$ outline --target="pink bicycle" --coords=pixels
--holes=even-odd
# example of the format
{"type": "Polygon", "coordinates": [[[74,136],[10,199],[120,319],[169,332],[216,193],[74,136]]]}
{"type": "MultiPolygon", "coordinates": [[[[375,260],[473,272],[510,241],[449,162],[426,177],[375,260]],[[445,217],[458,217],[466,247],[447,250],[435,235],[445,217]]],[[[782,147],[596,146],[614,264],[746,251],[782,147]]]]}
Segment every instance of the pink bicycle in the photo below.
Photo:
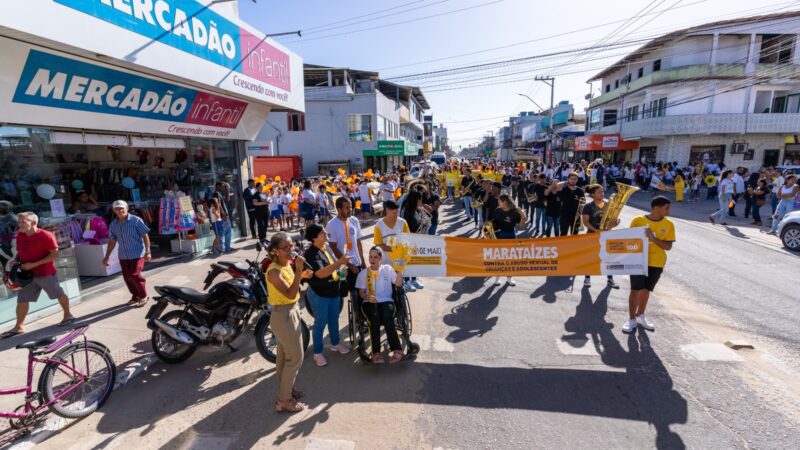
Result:
{"type": "Polygon", "coordinates": [[[0,412],[0,417],[9,418],[10,426],[15,429],[29,428],[46,408],[58,415],[67,418],[82,418],[92,413],[103,404],[110,395],[116,379],[116,367],[107,347],[97,342],[87,340],[85,333],[89,326],[83,326],[72,330],[59,340],[54,336],[17,345],[16,349],[28,349],[27,386],[0,390],[0,395],[9,395],[25,393],[24,403],[11,412],[0,412]],[[34,367],[37,363],[45,364],[38,381],[37,391],[32,390],[34,367]]]}

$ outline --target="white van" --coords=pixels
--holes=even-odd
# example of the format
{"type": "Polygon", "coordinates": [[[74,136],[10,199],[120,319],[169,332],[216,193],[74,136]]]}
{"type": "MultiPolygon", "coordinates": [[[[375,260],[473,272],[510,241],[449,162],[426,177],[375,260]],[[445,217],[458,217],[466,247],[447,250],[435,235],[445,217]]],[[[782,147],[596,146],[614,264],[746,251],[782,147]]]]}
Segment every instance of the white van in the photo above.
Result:
{"type": "Polygon", "coordinates": [[[442,167],[446,165],[447,159],[446,154],[442,152],[436,152],[431,155],[430,159],[431,161],[436,163],[439,167],[442,167]]]}

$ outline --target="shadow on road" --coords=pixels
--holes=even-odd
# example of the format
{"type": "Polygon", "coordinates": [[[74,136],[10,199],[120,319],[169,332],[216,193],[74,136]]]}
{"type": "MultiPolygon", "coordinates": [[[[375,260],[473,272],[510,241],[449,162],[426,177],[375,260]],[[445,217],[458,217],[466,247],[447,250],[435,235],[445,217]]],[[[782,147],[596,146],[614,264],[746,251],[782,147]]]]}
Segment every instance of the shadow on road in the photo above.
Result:
{"type": "Polygon", "coordinates": [[[533,299],[540,297],[547,303],[555,303],[557,299],[558,293],[562,292],[567,293],[571,293],[575,277],[555,276],[557,277],[548,276],[543,284],[538,287],[529,297],[533,299]]]}
{"type": "Polygon", "coordinates": [[[443,321],[446,325],[457,328],[446,337],[449,342],[456,343],[464,341],[474,337],[483,336],[494,328],[498,321],[498,317],[489,317],[499,304],[500,299],[509,286],[505,284],[500,287],[492,286],[479,296],[462,304],[458,305],[451,309],[451,313],[444,316],[443,321]]]}
{"type": "Polygon", "coordinates": [[[486,282],[487,278],[465,277],[453,283],[452,288],[452,293],[447,296],[445,300],[452,302],[459,301],[462,295],[474,294],[483,287],[486,282]]]}

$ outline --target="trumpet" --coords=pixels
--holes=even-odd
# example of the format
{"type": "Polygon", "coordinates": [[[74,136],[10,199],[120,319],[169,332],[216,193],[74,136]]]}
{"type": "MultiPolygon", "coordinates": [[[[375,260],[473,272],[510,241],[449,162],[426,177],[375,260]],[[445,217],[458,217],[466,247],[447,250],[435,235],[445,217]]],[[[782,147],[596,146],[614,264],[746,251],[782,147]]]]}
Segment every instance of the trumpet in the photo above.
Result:
{"type": "Polygon", "coordinates": [[[494,229],[492,221],[489,221],[485,222],[482,228],[482,235],[484,239],[497,239],[494,229]]]}
{"type": "Polygon", "coordinates": [[[466,195],[466,193],[470,191],[471,188],[474,183],[474,177],[467,186],[460,189],[460,192],[462,196],[466,195]]]}

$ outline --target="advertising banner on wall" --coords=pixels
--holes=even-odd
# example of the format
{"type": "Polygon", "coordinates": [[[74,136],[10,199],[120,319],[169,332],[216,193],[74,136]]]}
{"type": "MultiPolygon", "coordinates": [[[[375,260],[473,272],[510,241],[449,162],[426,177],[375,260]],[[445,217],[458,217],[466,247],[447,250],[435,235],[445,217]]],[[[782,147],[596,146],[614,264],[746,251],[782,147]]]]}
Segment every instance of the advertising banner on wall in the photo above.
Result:
{"type": "Polygon", "coordinates": [[[267,106],[235,99],[109,66],[89,60],[63,54],[0,37],[0,54],[4,55],[4,62],[0,67],[0,122],[42,126],[85,128],[100,130],[212,138],[249,140],[255,138],[270,110],[267,106]]]}
{"type": "Polygon", "coordinates": [[[631,150],[639,148],[639,142],[634,140],[632,141],[624,141],[619,134],[608,134],[604,135],[594,135],[575,137],[575,151],[581,151],[626,150],[631,150]]]}
{"type": "Polygon", "coordinates": [[[0,34],[70,52],[74,49],[84,54],[113,60],[133,69],[168,75],[213,89],[217,89],[283,109],[304,111],[303,62],[298,56],[238,19],[221,14],[210,7],[211,1],[179,0],[5,0],[0,18],[0,34]]]}
{"type": "Polygon", "coordinates": [[[615,275],[643,275],[647,273],[648,259],[648,241],[643,227],[563,237],[539,239],[488,239],[458,238],[404,233],[388,239],[386,244],[392,247],[389,257],[396,269],[403,269],[405,276],[464,277],[615,275]]]}

